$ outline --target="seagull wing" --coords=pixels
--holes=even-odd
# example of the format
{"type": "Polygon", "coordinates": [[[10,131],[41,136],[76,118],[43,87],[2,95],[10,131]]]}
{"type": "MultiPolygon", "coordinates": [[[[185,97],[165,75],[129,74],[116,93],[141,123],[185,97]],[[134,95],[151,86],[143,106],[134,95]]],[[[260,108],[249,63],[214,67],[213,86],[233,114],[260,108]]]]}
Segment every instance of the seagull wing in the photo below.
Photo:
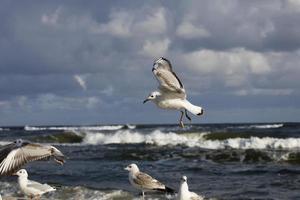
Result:
{"type": "Polygon", "coordinates": [[[5,155],[5,153],[9,152],[3,160],[1,161],[0,166],[0,175],[8,175],[14,172],[20,168],[23,165],[27,163],[32,161],[39,160],[53,156],[57,160],[63,162],[61,160],[63,156],[63,154],[54,147],[52,146],[44,146],[39,144],[31,143],[27,143],[19,147],[17,147],[13,144],[7,146],[7,148],[5,148],[0,152],[4,151],[3,155],[5,155]]]}
{"type": "Polygon", "coordinates": [[[178,97],[183,98],[186,96],[184,87],[182,83],[176,74],[172,69],[171,62],[164,58],[161,58],[156,61],[155,62],[152,71],[159,83],[159,89],[164,92],[167,93],[173,93],[177,95],[178,97]]]}
{"type": "Polygon", "coordinates": [[[197,194],[193,192],[190,192],[191,196],[191,198],[189,199],[194,200],[203,200],[203,197],[202,197],[197,194]]]}
{"type": "Polygon", "coordinates": [[[55,191],[56,189],[47,184],[42,184],[34,181],[28,180],[28,182],[27,187],[29,188],[33,188],[40,191],[44,192],[55,191]]]}
{"type": "Polygon", "coordinates": [[[163,189],[165,189],[165,185],[161,183],[157,180],[153,178],[149,175],[141,172],[139,172],[136,176],[134,180],[134,182],[142,187],[142,188],[150,190],[163,189]]]}

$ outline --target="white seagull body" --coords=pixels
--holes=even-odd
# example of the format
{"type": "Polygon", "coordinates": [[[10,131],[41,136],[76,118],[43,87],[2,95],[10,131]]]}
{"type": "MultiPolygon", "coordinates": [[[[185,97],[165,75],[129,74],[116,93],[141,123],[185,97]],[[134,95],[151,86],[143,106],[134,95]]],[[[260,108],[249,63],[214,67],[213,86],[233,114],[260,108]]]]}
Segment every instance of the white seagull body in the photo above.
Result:
{"type": "Polygon", "coordinates": [[[184,175],[181,179],[180,187],[179,190],[177,200],[203,200],[204,198],[197,194],[193,192],[190,192],[188,188],[187,179],[186,175],[185,177],[184,175]]]}
{"type": "Polygon", "coordinates": [[[183,114],[185,113],[186,117],[190,120],[192,119],[187,115],[187,111],[191,112],[192,114],[200,116],[204,113],[202,107],[196,106],[190,103],[186,98],[186,93],[183,84],[173,70],[170,61],[162,57],[157,60],[154,63],[152,71],[159,83],[159,88],[158,86],[159,91],[155,91],[150,94],[144,102],[144,103],[148,101],[152,101],[160,108],[165,109],[180,110],[181,112],[180,123],[181,127],[184,127],[183,120],[183,114]]]}
{"type": "Polygon", "coordinates": [[[140,172],[138,166],[135,164],[130,164],[124,169],[128,171],[129,171],[129,181],[133,187],[137,189],[142,191],[143,199],[144,197],[144,192],[149,191],[160,191],[170,193],[174,193],[174,190],[166,186],[146,173],[140,172]]]}
{"type": "Polygon", "coordinates": [[[28,180],[28,174],[26,170],[25,169],[22,169],[17,172],[18,173],[13,174],[18,176],[18,181],[20,188],[23,193],[31,198],[40,198],[43,194],[48,192],[55,191],[56,189],[46,184],[42,184],[34,181],[28,180]]]}
{"type": "Polygon", "coordinates": [[[27,141],[21,140],[23,139],[19,139],[14,142],[5,146],[0,149],[0,176],[3,175],[9,175],[15,172],[22,166],[27,163],[32,161],[44,159],[52,157],[54,157],[54,160],[59,163],[62,164],[64,163],[64,155],[56,148],[52,146],[48,145],[43,145],[35,143],[31,143],[27,141]]]}

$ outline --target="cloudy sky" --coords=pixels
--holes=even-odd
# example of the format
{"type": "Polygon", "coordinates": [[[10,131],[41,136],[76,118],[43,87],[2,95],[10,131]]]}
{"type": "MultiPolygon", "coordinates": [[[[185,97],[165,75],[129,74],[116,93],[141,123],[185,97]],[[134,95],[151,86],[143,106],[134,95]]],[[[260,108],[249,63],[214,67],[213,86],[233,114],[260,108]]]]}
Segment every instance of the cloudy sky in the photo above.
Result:
{"type": "Polygon", "coordinates": [[[205,117],[193,117],[194,123],[219,122],[253,122],[300,121],[300,0],[255,0],[249,1],[225,0],[177,1],[172,0],[156,1],[87,1],[83,0],[65,1],[58,0],[40,1],[22,1],[0,0],[0,126],[8,125],[126,123],[177,123],[179,112],[158,110],[152,103],[143,105],[142,100],[158,86],[151,72],[153,62],[157,57],[164,56],[171,60],[174,69],[184,84],[191,102],[203,106],[205,110],[205,117]]]}

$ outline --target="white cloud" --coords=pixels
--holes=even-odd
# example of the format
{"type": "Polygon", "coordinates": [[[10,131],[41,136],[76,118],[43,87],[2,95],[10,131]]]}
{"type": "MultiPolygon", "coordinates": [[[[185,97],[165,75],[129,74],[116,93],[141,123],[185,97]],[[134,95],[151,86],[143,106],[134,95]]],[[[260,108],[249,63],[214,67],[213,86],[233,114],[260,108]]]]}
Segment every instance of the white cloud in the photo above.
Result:
{"type": "Polygon", "coordinates": [[[133,20],[133,16],[129,13],[125,11],[119,11],[117,12],[115,11],[110,14],[110,20],[109,22],[105,24],[101,24],[98,30],[99,33],[106,33],[110,34],[114,36],[123,37],[127,37],[131,36],[131,31],[133,20]]]}
{"type": "Polygon", "coordinates": [[[293,91],[292,89],[266,89],[256,88],[252,88],[250,89],[242,89],[235,92],[235,94],[239,96],[256,95],[263,95],[280,96],[285,96],[290,95],[294,92],[293,91]]]}
{"type": "Polygon", "coordinates": [[[158,57],[166,55],[167,52],[170,44],[170,41],[167,37],[166,39],[160,40],[151,41],[147,40],[144,44],[143,46],[142,53],[143,55],[148,56],[153,58],[154,57],[158,57]]]}
{"type": "Polygon", "coordinates": [[[114,88],[110,85],[108,86],[103,90],[102,89],[101,93],[107,95],[105,96],[109,96],[113,95],[114,91],[114,88]]]}
{"type": "Polygon", "coordinates": [[[183,59],[187,66],[201,73],[219,73],[221,72],[227,75],[246,73],[250,73],[260,75],[266,74],[270,72],[271,68],[267,58],[261,53],[256,52],[243,49],[244,48],[236,48],[238,49],[233,49],[229,51],[200,50],[189,53],[183,55],[183,59]]]}
{"type": "Polygon", "coordinates": [[[59,17],[61,13],[62,8],[60,7],[58,7],[53,13],[49,14],[43,14],[41,18],[41,22],[44,24],[51,25],[56,25],[58,22],[59,17]]]}
{"type": "Polygon", "coordinates": [[[138,22],[137,23],[135,26],[136,31],[139,31],[144,33],[161,34],[165,33],[167,30],[167,23],[165,13],[165,9],[163,8],[157,8],[152,11],[146,16],[145,20],[142,20],[138,22]]]}
{"type": "Polygon", "coordinates": [[[287,7],[291,10],[296,12],[300,12],[300,0],[289,0],[284,3],[287,3],[287,7]]]}
{"type": "Polygon", "coordinates": [[[83,77],[79,75],[75,75],[73,76],[75,80],[80,86],[83,90],[86,90],[87,89],[86,82],[85,83],[84,77],[83,77]]]}
{"type": "Polygon", "coordinates": [[[176,35],[185,39],[192,39],[201,38],[205,38],[210,36],[210,32],[202,26],[196,26],[190,22],[188,21],[184,21],[184,22],[180,24],[177,28],[176,33],[176,35]]]}
{"type": "Polygon", "coordinates": [[[50,93],[45,93],[47,94],[38,95],[37,98],[33,99],[32,101],[35,106],[35,109],[48,110],[54,110],[52,109],[59,110],[74,110],[89,109],[98,107],[101,102],[101,100],[96,97],[93,96],[89,97],[66,97],[60,96],[50,93]]]}

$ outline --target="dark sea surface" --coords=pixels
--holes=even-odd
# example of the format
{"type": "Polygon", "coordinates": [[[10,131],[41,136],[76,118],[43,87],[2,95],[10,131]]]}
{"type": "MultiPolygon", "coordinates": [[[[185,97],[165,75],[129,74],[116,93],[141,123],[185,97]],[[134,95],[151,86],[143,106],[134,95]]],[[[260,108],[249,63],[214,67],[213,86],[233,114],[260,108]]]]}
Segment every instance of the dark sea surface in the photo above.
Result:
{"type": "MultiPolygon", "coordinates": [[[[30,126],[22,127],[0,127],[0,147],[18,138],[27,139],[31,141],[52,144],[62,151],[68,158],[65,166],[60,166],[52,161],[36,161],[25,166],[29,174],[29,178],[36,181],[51,184],[57,187],[57,191],[43,196],[44,199],[140,199],[139,192],[130,185],[128,179],[128,173],[124,169],[128,164],[135,163],[139,166],[140,170],[149,174],[174,189],[178,189],[181,175],[187,175],[190,190],[202,195],[207,199],[219,199],[234,200],[243,199],[260,200],[267,199],[271,200],[300,199],[300,123],[272,123],[258,124],[201,124],[187,125],[183,130],[176,125],[124,125],[64,126],[34,127],[30,126]]],[[[3,196],[23,196],[18,187],[16,177],[0,177],[0,192],[3,196]]],[[[174,197],[158,193],[146,194],[146,199],[173,199],[174,197]]]]}

